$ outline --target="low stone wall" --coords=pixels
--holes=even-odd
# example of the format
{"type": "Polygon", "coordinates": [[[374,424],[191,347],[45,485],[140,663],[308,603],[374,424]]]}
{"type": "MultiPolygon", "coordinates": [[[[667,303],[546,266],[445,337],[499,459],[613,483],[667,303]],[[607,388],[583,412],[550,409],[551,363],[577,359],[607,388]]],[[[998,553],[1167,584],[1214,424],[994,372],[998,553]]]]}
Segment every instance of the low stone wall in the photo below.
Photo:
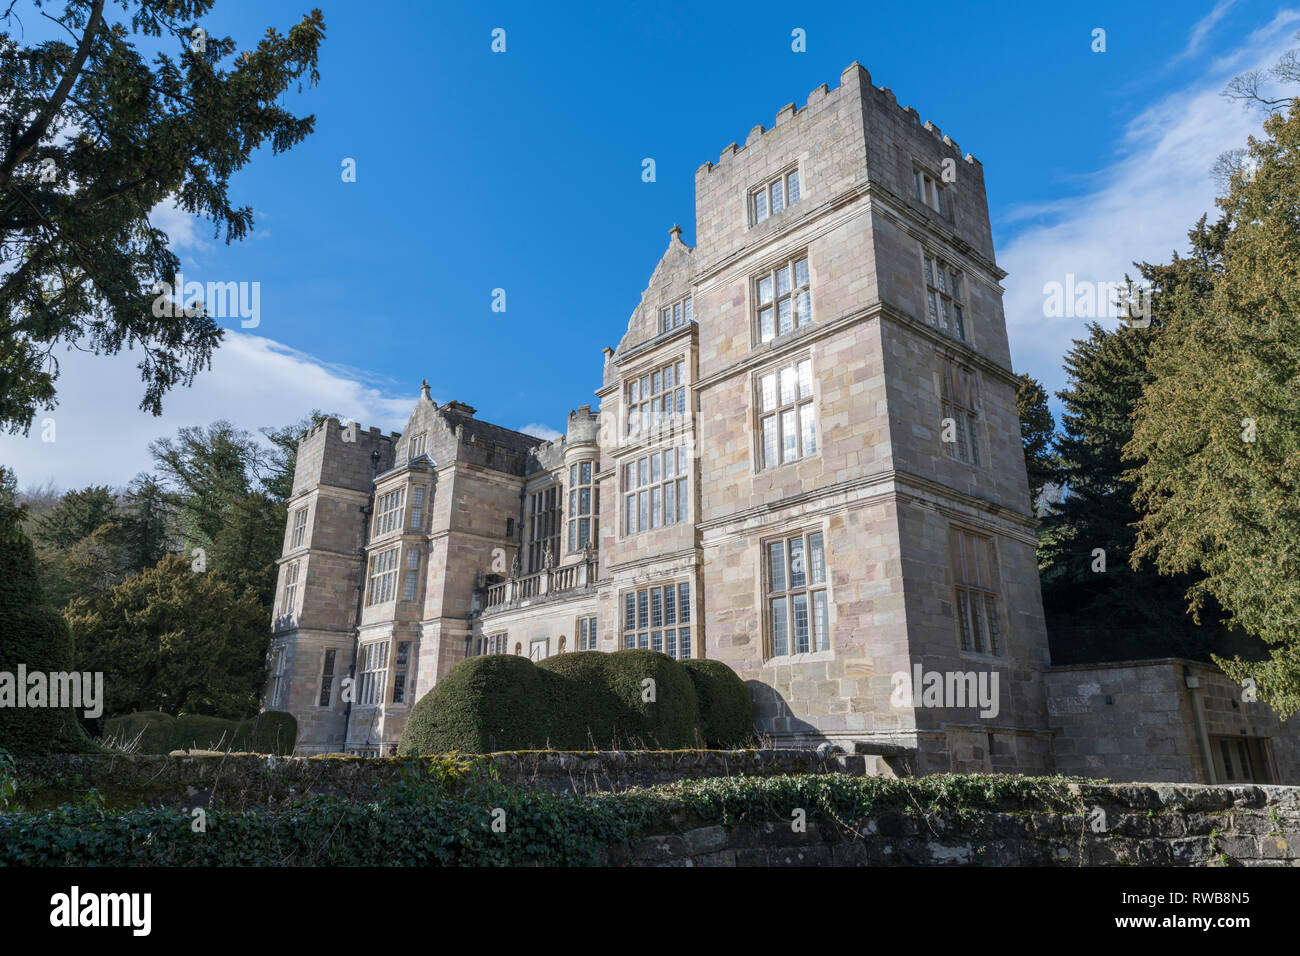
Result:
{"type": "MultiPolygon", "coordinates": [[[[269,805],[314,794],[366,801],[377,799],[387,787],[410,774],[426,777],[439,758],[365,758],[341,755],[287,758],[248,754],[189,753],[166,756],[57,754],[19,764],[20,789],[16,802],[31,809],[81,801],[94,788],[108,807],[145,806],[222,806],[236,808],[269,805]]],[[[545,790],[590,793],[710,777],[838,773],[863,775],[871,758],[858,755],[821,755],[815,751],[773,749],[729,751],[506,752],[471,758],[485,773],[495,771],[501,781],[545,790]]]]}
{"type": "Polygon", "coordinates": [[[1300,866],[1300,788],[1279,786],[1121,785],[1072,784],[1083,813],[1025,811],[1012,805],[958,817],[890,810],[865,819],[830,823],[808,819],[800,831],[791,823],[756,822],[721,825],[715,821],[681,818],[675,831],[646,837],[631,844],[602,850],[602,864],[620,866],[1118,866],[1300,866]]]}

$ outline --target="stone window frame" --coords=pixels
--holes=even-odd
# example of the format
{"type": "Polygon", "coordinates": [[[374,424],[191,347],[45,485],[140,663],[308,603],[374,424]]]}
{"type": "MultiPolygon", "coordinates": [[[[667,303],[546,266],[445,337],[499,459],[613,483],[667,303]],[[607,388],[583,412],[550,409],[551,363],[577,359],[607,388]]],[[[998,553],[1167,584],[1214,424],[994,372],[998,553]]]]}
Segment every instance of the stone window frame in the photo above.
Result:
{"type": "Polygon", "coordinates": [[[372,537],[378,538],[396,531],[399,532],[403,530],[402,518],[405,512],[406,486],[403,484],[392,487],[388,490],[377,494],[375,505],[375,515],[372,537]]]}
{"type": "Polygon", "coordinates": [[[295,602],[300,570],[300,560],[295,560],[286,564],[284,596],[281,611],[281,616],[288,616],[292,614],[295,602]]]}
{"type": "Polygon", "coordinates": [[[619,499],[621,503],[620,540],[625,540],[647,532],[690,522],[690,451],[688,443],[645,449],[634,458],[622,462],[619,467],[619,499]],[[668,522],[663,520],[667,515],[669,486],[673,489],[673,520],[668,522]],[[671,477],[666,474],[669,459],[673,462],[673,473],[671,477]],[[636,515],[636,529],[632,530],[629,518],[636,515]],[[643,496],[644,502],[645,524],[641,523],[643,496]],[[655,491],[659,492],[657,512],[655,508],[655,491]],[[659,465],[659,477],[655,478],[654,466],[659,465]],[[643,482],[641,464],[645,462],[645,478],[643,482]],[[657,525],[654,520],[657,513],[660,519],[657,525]]]}
{"type": "Polygon", "coordinates": [[[338,648],[327,648],[323,650],[319,692],[317,699],[317,706],[327,708],[331,705],[335,667],[338,648]]]}
{"type": "Polygon", "coordinates": [[[527,557],[528,565],[525,573],[530,574],[543,570],[545,548],[550,547],[552,564],[558,563],[563,535],[565,516],[565,499],[563,482],[558,479],[529,494],[528,528],[529,532],[527,557]]]}
{"type": "Polygon", "coordinates": [[[806,196],[800,162],[797,160],[786,165],[777,173],[766,178],[765,181],[749,187],[746,191],[746,202],[749,227],[753,228],[781,214],[806,196]],[[772,210],[777,194],[774,190],[780,186],[781,210],[772,210]],[[797,195],[793,200],[789,198],[791,182],[797,195]],[[761,196],[763,201],[759,202],[761,196]]]}
{"type": "Polygon", "coordinates": [[[577,553],[596,546],[599,536],[599,523],[600,505],[599,484],[597,480],[598,462],[595,458],[572,462],[569,468],[568,502],[566,539],[568,554],[577,553]],[[585,511],[583,504],[583,491],[587,493],[585,511]],[[583,522],[587,522],[586,536],[582,532],[583,522]]]}
{"type": "Polygon", "coordinates": [[[398,556],[401,549],[399,545],[395,545],[373,552],[370,557],[367,578],[367,607],[376,606],[395,600],[397,591],[398,556]]]}
{"type": "Polygon", "coordinates": [[[688,294],[683,297],[672,302],[667,306],[658,310],[658,322],[657,331],[661,334],[691,324],[695,321],[693,306],[693,294],[688,294]]]}
{"type": "Polygon", "coordinates": [[[755,474],[797,464],[822,453],[823,447],[819,413],[821,402],[820,385],[812,353],[809,348],[756,369],[751,374],[750,396],[755,474]],[[786,411],[795,414],[795,458],[785,460],[784,425],[786,411]],[[766,454],[765,422],[769,419],[774,421],[777,461],[769,463],[766,454]],[[794,398],[789,402],[783,402],[781,392],[784,375],[788,370],[794,373],[794,398]],[[770,375],[774,376],[773,408],[769,409],[765,405],[764,380],[770,375]],[[807,436],[802,412],[809,408],[814,449],[806,452],[807,436]],[[803,396],[800,370],[807,363],[809,371],[809,395],[803,396]]]}
{"type": "Polygon", "coordinates": [[[412,461],[420,457],[425,454],[425,449],[427,436],[427,432],[421,432],[410,439],[407,456],[408,461],[412,461]]]}
{"type": "Polygon", "coordinates": [[[427,485],[412,485],[409,513],[408,529],[418,531],[423,530],[424,521],[426,510],[432,503],[432,496],[427,485]]]}
{"type": "Polygon", "coordinates": [[[771,259],[751,274],[748,280],[752,347],[757,348],[777,342],[815,323],[815,311],[811,304],[811,293],[813,269],[809,246],[803,246],[798,249],[771,259]],[[780,306],[783,301],[791,302],[791,329],[780,333],[780,306]],[[764,319],[762,314],[766,311],[771,313],[772,335],[764,337],[764,319]],[[780,272],[787,271],[789,286],[785,294],[779,291],[780,272]],[[764,281],[770,281],[771,298],[765,300],[763,295],[764,281]],[[799,280],[799,266],[804,263],[805,282],[799,280]]]}
{"type": "Polygon", "coordinates": [[[941,354],[936,389],[940,407],[939,426],[940,442],[948,459],[977,469],[985,467],[980,451],[983,444],[978,377],[974,369],[952,355],[941,354]],[[946,421],[953,420],[955,441],[945,441],[943,437],[947,428],[946,421]]]}
{"type": "Polygon", "coordinates": [[[408,682],[414,661],[411,650],[414,642],[409,640],[395,642],[393,670],[394,678],[392,685],[392,704],[397,705],[405,705],[410,703],[407,699],[408,682]]]}
{"type": "Polygon", "coordinates": [[[693,655],[692,632],[698,630],[694,617],[696,605],[692,598],[692,579],[685,578],[665,581],[640,587],[622,589],[619,593],[619,646],[623,649],[641,648],[661,651],[678,660],[692,659],[693,655]],[[659,637],[658,647],[655,642],[656,633],[659,637]],[[667,622],[670,616],[673,622],[670,626],[667,622]]]}
{"type": "Polygon", "coordinates": [[[577,651],[597,651],[597,624],[598,618],[594,615],[583,614],[575,619],[574,632],[578,636],[577,651]]]}
{"type": "Polygon", "coordinates": [[[308,506],[304,505],[294,511],[293,517],[290,548],[292,549],[300,547],[304,544],[307,519],[308,506]]]}
{"type": "Polygon", "coordinates": [[[358,706],[376,706],[386,703],[391,644],[391,640],[386,637],[360,644],[358,651],[358,690],[356,702],[358,706]]]}
{"type": "Polygon", "coordinates": [[[284,701],[288,686],[287,673],[288,650],[286,645],[282,644],[273,650],[273,658],[271,670],[271,684],[270,705],[273,710],[283,707],[284,701]]]}
{"type": "Polygon", "coordinates": [[[508,654],[508,631],[502,631],[473,639],[472,652],[467,656],[482,656],[492,654],[508,654]]]}
{"type": "Polygon", "coordinates": [[[938,252],[923,243],[921,250],[924,295],[923,310],[925,320],[930,326],[973,348],[969,324],[969,300],[970,278],[966,270],[955,263],[952,256],[938,252]]]}
{"type": "Polygon", "coordinates": [[[951,209],[952,204],[950,198],[945,202],[943,195],[947,188],[941,177],[933,173],[928,165],[913,160],[911,198],[948,222],[952,222],[951,209]]]}
{"type": "Polygon", "coordinates": [[[824,523],[792,527],[763,537],[759,541],[760,581],[764,661],[814,658],[818,655],[824,656],[834,651],[832,618],[834,604],[830,566],[826,556],[829,533],[824,523]],[[796,597],[806,597],[808,633],[808,650],[797,650],[795,631],[796,597]],[[776,601],[784,601],[785,653],[778,653],[774,623],[774,606],[776,601]],[[794,584],[794,565],[789,544],[798,539],[804,554],[804,584],[794,584]],[[814,580],[808,563],[813,553],[812,540],[819,537],[821,541],[821,579],[814,580]],[[782,545],[782,561],[783,587],[777,589],[773,574],[772,545],[782,545]],[[818,623],[817,598],[820,594],[825,614],[818,623]]]}
{"type": "Polygon", "coordinates": [[[625,411],[623,433],[630,441],[657,434],[660,429],[683,420],[689,412],[688,389],[686,382],[686,358],[685,354],[667,361],[660,360],[635,374],[626,376],[622,388],[622,400],[625,411]]]}
{"type": "Polygon", "coordinates": [[[947,530],[947,546],[953,598],[953,615],[958,647],[964,657],[1003,660],[1007,659],[1005,620],[1003,612],[1001,565],[995,534],[964,524],[949,522],[947,530]],[[980,569],[980,553],[983,552],[986,568],[980,569]],[[966,565],[974,565],[973,573],[966,565]]]}
{"type": "Polygon", "coordinates": [[[421,557],[420,548],[411,546],[406,548],[406,558],[403,570],[403,586],[401,600],[405,602],[416,601],[419,588],[419,575],[421,563],[421,557]]]}
{"type": "Polygon", "coordinates": [[[538,638],[530,640],[528,648],[528,656],[531,661],[540,661],[546,659],[549,655],[549,638],[538,638]],[[536,651],[540,647],[543,653],[539,656],[535,656],[536,651]]]}

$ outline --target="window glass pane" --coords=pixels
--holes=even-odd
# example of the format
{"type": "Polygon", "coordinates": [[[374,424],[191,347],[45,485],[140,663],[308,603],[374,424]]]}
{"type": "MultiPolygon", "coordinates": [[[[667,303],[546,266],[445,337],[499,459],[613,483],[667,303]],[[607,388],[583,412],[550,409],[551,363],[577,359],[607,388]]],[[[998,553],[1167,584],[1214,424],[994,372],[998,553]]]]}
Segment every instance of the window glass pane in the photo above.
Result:
{"type": "Polygon", "coordinates": [[[784,591],[787,587],[786,578],[785,545],[782,540],[769,544],[769,564],[771,579],[770,590],[774,592],[784,591]]]}
{"type": "Polygon", "coordinates": [[[677,487],[677,521],[686,521],[688,516],[688,498],[686,488],[686,478],[679,478],[676,483],[677,487]]]}
{"type": "Polygon", "coordinates": [[[660,455],[656,453],[649,458],[650,468],[650,481],[657,482],[661,480],[661,460],[660,455]]]}
{"type": "Polygon", "coordinates": [[[676,394],[676,410],[678,414],[685,414],[685,388],[678,388],[676,394]]]}
{"type": "Polygon", "coordinates": [[[797,170],[791,172],[787,178],[788,203],[793,203],[798,201],[800,197],[800,191],[799,174],[797,170]]]}
{"type": "Polygon", "coordinates": [[[672,657],[677,657],[676,642],[676,630],[670,629],[665,632],[666,646],[665,652],[672,657]]]}
{"type": "Polygon", "coordinates": [[[688,323],[694,321],[693,308],[693,298],[689,298],[685,300],[684,309],[684,321],[688,323]]]}
{"type": "Polygon", "coordinates": [[[760,333],[761,341],[765,342],[773,338],[775,334],[774,326],[773,311],[771,308],[766,308],[760,311],[760,333]]]}
{"type": "Polygon", "coordinates": [[[671,626],[677,624],[676,615],[676,587],[670,586],[664,589],[664,623],[671,626]]]}
{"type": "Polygon", "coordinates": [[[665,390],[671,390],[674,384],[673,375],[674,366],[670,365],[663,370],[663,386],[665,390]]]}
{"type": "Polygon", "coordinates": [[[815,636],[815,649],[820,651],[829,649],[829,638],[827,608],[826,591],[819,591],[813,593],[815,636]]]}
{"type": "Polygon", "coordinates": [[[670,478],[675,476],[676,452],[672,448],[663,453],[662,459],[663,463],[663,473],[665,478],[670,478]]]}
{"type": "Polygon", "coordinates": [[[662,652],[662,631],[656,630],[651,632],[651,636],[650,649],[657,651],[662,652]]]}
{"type": "Polygon", "coordinates": [[[771,601],[771,612],[770,616],[773,641],[773,653],[777,656],[789,654],[787,624],[787,598],[778,598],[771,601]]]}
{"type": "Polygon", "coordinates": [[[687,450],[686,446],[680,446],[677,450],[678,460],[677,473],[684,476],[687,472],[687,450]]]}
{"type": "Polygon", "coordinates": [[[782,413],[781,417],[782,439],[782,462],[794,461],[797,457],[797,449],[796,412],[792,409],[782,413]]]}
{"type": "Polygon", "coordinates": [[[641,388],[642,398],[646,399],[652,394],[651,389],[651,380],[649,375],[641,377],[641,388]]]}
{"type": "Polygon", "coordinates": [[[914,195],[917,200],[924,201],[921,173],[917,170],[914,170],[914,195]]]}
{"type": "Polygon", "coordinates": [[[592,466],[591,462],[582,462],[580,468],[580,480],[582,485],[590,484],[591,480],[591,470],[592,466]]]}
{"type": "Polygon", "coordinates": [[[812,373],[810,360],[806,360],[799,363],[797,368],[798,380],[798,390],[800,399],[812,397],[812,373]]]}
{"type": "Polygon", "coordinates": [[[763,376],[760,381],[761,387],[762,402],[760,410],[765,412],[774,409],[776,405],[776,373],[770,373],[763,376]]]}
{"type": "Polygon", "coordinates": [[[665,486],[665,524],[673,524],[676,520],[676,498],[675,493],[676,483],[670,481],[665,486]]]}
{"type": "Polygon", "coordinates": [[[766,219],[768,214],[766,190],[761,190],[754,195],[755,213],[756,221],[760,222],[766,219]]]}
{"type": "Polygon", "coordinates": [[[661,312],[661,330],[666,330],[671,327],[671,313],[669,309],[663,309],[661,312]]]}
{"type": "Polygon", "coordinates": [[[636,514],[635,503],[636,497],[633,493],[625,497],[625,516],[626,526],[625,533],[635,533],[636,529],[636,514]]]}
{"type": "Polygon", "coordinates": [[[989,633],[989,653],[996,654],[1000,652],[1000,633],[995,598],[990,595],[985,595],[985,619],[988,625],[989,633]]]}
{"type": "Polygon", "coordinates": [[[813,585],[825,583],[825,565],[823,535],[820,531],[809,535],[809,568],[811,576],[810,580],[813,585]]]}
{"type": "Polygon", "coordinates": [[[570,467],[570,485],[573,486],[578,484],[578,467],[576,463],[570,467]]]}
{"type": "Polygon", "coordinates": [[[781,370],[780,377],[780,402],[783,406],[795,402],[797,380],[797,375],[796,370],[792,367],[788,367],[781,370]]]}
{"type": "Polygon", "coordinates": [[[577,539],[577,522],[572,520],[569,522],[568,535],[568,546],[570,551],[576,550],[578,546],[577,539]]]}
{"type": "Polygon", "coordinates": [[[641,649],[648,649],[648,633],[644,632],[638,635],[638,647],[641,649]]]}
{"type": "Polygon", "coordinates": [[[812,321],[811,317],[810,292],[806,290],[798,294],[797,305],[797,325],[802,326],[808,324],[812,321]]]}
{"type": "Polygon", "coordinates": [[[637,592],[637,628],[644,628],[648,626],[648,591],[644,589],[637,592]]]}
{"type": "Polygon", "coordinates": [[[652,384],[651,387],[651,394],[659,394],[662,390],[662,377],[661,372],[657,371],[651,375],[652,384]]]}
{"type": "Polygon", "coordinates": [[[648,458],[642,458],[637,461],[638,471],[638,476],[639,480],[638,487],[647,484],[649,479],[649,463],[648,458]]]}
{"type": "Polygon", "coordinates": [[[762,420],[763,444],[763,463],[765,467],[771,466],[778,463],[777,454],[777,424],[775,416],[768,416],[762,420]]]}
{"type": "Polygon", "coordinates": [[[803,456],[814,455],[817,451],[816,429],[812,403],[808,403],[801,406],[799,410],[802,451],[803,456]]]}
{"type": "Polygon", "coordinates": [[[804,258],[799,260],[795,264],[795,282],[796,286],[803,287],[809,285],[808,259],[804,258]]]}
{"type": "Polygon", "coordinates": [[[676,366],[676,381],[680,384],[684,383],[685,379],[685,362],[678,362],[676,366]]]}
{"type": "Polygon", "coordinates": [[[661,487],[656,486],[651,489],[650,520],[650,528],[656,528],[661,525],[661,487]]]}
{"type": "Polygon", "coordinates": [[[673,308],[673,326],[678,328],[682,323],[682,303],[676,303],[673,308]]]}
{"type": "Polygon", "coordinates": [[[624,625],[625,629],[632,629],[635,625],[635,616],[634,612],[635,602],[635,592],[630,592],[625,595],[625,621],[624,625]]]}
{"type": "Polygon", "coordinates": [[[663,617],[663,589],[659,588],[655,588],[650,591],[651,597],[651,627],[660,627],[664,624],[663,617]]]}
{"type": "Polygon", "coordinates": [[[807,583],[807,568],[803,537],[797,537],[789,540],[790,574],[790,588],[804,588],[807,583]]]}
{"type": "Polygon", "coordinates": [[[640,397],[640,387],[639,380],[634,380],[629,387],[629,395],[630,401],[634,403],[639,401],[640,397]]]}
{"type": "Polygon", "coordinates": [[[690,628],[681,628],[678,630],[679,646],[678,658],[683,660],[690,659],[691,655],[690,628]]]}
{"type": "Polygon", "coordinates": [[[582,518],[579,522],[579,526],[577,547],[582,548],[586,546],[589,540],[590,528],[590,519],[586,518],[582,518]]]}
{"type": "Polygon", "coordinates": [[[777,270],[776,275],[776,283],[777,287],[776,292],[777,296],[787,295],[791,291],[790,278],[790,272],[789,267],[784,267],[777,270]]]}
{"type": "Polygon", "coordinates": [[[680,583],[678,587],[679,619],[681,623],[685,623],[689,622],[691,614],[690,597],[690,583],[680,583]]]}
{"type": "Polygon", "coordinates": [[[579,515],[587,515],[591,513],[591,488],[583,487],[579,493],[579,515]]]}
{"type": "Polygon", "coordinates": [[[794,647],[796,653],[806,653],[810,650],[809,637],[809,627],[807,594],[796,594],[793,599],[794,633],[794,647]]]}
{"type": "Polygon", "coordinates": [[[961,306],[954,303],[953,309],[954,311],[954,320],[955,330],[959,338],[964,341],[965,340],[964,319],[963,311],[961,306]]]}
{"type": "Polygon", "coordinates": [[[789,332],[794,328],[793,305],[792,299],[785,298],[778,301],[778,315],[777,334],[783,335],[789,332]]]}
{"type": "Polygon", "coordinates": [[[645,530],[650,527],[649,520],[649,496],[647,491],[641,491],[639,494],[639,515],[640,519],[639,526],[641,530],[645,530]]]}
{"type": "Polygon", "coordinates": [[[782,181],[778,180],[771,186],[771,206],[773,214],[780,212],[785,206],[784,190],[782,181]]]}
{"type": "Polygon", "coordinates": [[[758,284],[759,300],[759,304],[766,304],[771,302],[773,297],[773,281],[771,276],[765,276],[759,280],[758,284]]]}
{"type": "Polygon", "coordinates": [[[938,316],[936,296],[935,292],[927,292],[927,303],[928,319],[931,325],[938,326],[938,316]]]}

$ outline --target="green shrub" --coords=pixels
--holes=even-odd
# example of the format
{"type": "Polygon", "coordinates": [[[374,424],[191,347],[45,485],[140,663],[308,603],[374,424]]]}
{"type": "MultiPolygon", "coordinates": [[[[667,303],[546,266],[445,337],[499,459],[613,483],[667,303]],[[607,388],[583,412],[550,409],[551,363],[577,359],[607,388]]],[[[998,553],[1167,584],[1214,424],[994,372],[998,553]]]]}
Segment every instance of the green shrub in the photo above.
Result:
{"type": "Polygon", "coordinates": [[[545,748],[567,750],[623,748],[676,749],[694,746],[698,735],[699,714],[693,682],[681,665],[665,654],[646,650],[607,652],[580,652],[556,656],[537,665],[523,656],[495,655],[471,658],[458,664],[413,707],[399,746],[400,754],[432,754],[455,750],[472,753],[545,748]],[[644,682],[652,679],[652,693],[644,682]]]}
{"type": "Polygon", "coordinates": [[[173,740],[173,749],[225,750],[236,749],[236,737],[240,722],[223,718],[192,714],[185,714],[177,718],[173,740]]]}
{"type": "Polygon", "coordinates": [[[707,659],[692,659],[681,662],[693,684],[699,708],[701,734],[707,747],[718,749],[737,748],[749,743],[754,736],[753,707],[749,688],[730,667],[720,661],[707,659]]]}
{"type": "Polygon", "coordinates": [[[399,754],[444,753],[453,750],[471,753],[486,753],[500,750],[543,748],[552,734],[552,722],[547,704],[552,695],[548,687],[549,673],[540,670],[527,657],[508,655],[488,655],[467,659],[455,665],[412,709],[399,745],[399,754]]]}
{"type": "MultiPolygon", "coordinates": [[[[19,664],[25,665],[27,672],[69,672],[73,670],[73,643],[69,629],[62,615],[46,600],[37,575],[34,552],[31,542],[16,524],[4,519],[0,524],[0,673],[11,674],[16,686],[19,664]]],[[[0,710],[0,746],[15,755],[54,752],[83,752],[98,749],[84,733],[72,708],[2,706],[0,710]]]]}
{"type": "Polygon", "coordinates": [[[290,713],[278,711],[265,711],[250,720],[241,723],[237,740],[241,745],[241,749],[260,754],[291,755],[296,744],[297,730],[296,718],[290,713]]]}
{"type": "Polygon", "coordinates": [[[129,744],[139,735],[140,739],[136,752],[143,754],[166,754],[176,749],[176,718],[166,713],[151,711],[128,714],[111,718],[105,722],[105,735],[119,745],[129,744]]]}
{"type": "MultiPolygon", "coordinates": [[[[693,684],[681,664],[666,654],[649,650],[633,649],[607,653],[593,652],[603,659],[598,669],[593,666],[591,679],[601,679],[607,693],[593,698],[598,709],[585,715],[584,739],[588,728],[597,748],[680,749],[696,746],[699,711],[693,684]],[[652,689],[645,684],[646,679],[654,681],[652,689]]],[[[564,655],[542,662],[542,668],[565,668],[564,655]]]]}

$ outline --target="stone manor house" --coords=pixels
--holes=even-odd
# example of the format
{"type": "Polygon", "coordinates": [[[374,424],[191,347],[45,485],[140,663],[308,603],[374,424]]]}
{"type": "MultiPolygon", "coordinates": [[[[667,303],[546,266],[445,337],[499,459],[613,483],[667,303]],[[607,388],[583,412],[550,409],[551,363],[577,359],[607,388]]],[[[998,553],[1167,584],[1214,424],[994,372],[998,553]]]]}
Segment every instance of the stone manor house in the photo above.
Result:
{"type": "Polygon", "coordinates": [[[280,571],[265,705],[297,716],[300,753],[392,754],[412,705],[461,659],[480,654],[550,655],[637,647],[725,661],[751,686],[759,732],[777,746],[831,741],[865,756],[866,769],[1044,771],[1105,775],[1121,779],[1300,782],[1296,742],[1265,704],[1244,701],[1218,669],[1177,659],[1052,668],[1044,626],[1026,474],[982,165],[853,63],[835,90],[823,85],[696,171],[696,246],[675,228],[619,343],[603,350],[597,403],[569,412],[566,435],[549,442],[483,421],[463,402],[434,403],[425,385],[401,434],[327,421],[302,436],[280,571]],[[898,678],[944,674],[948,695],[913,693],[898,678]],[[978,684],[995,690],[992,707],[952,693],[978,684]]]}

